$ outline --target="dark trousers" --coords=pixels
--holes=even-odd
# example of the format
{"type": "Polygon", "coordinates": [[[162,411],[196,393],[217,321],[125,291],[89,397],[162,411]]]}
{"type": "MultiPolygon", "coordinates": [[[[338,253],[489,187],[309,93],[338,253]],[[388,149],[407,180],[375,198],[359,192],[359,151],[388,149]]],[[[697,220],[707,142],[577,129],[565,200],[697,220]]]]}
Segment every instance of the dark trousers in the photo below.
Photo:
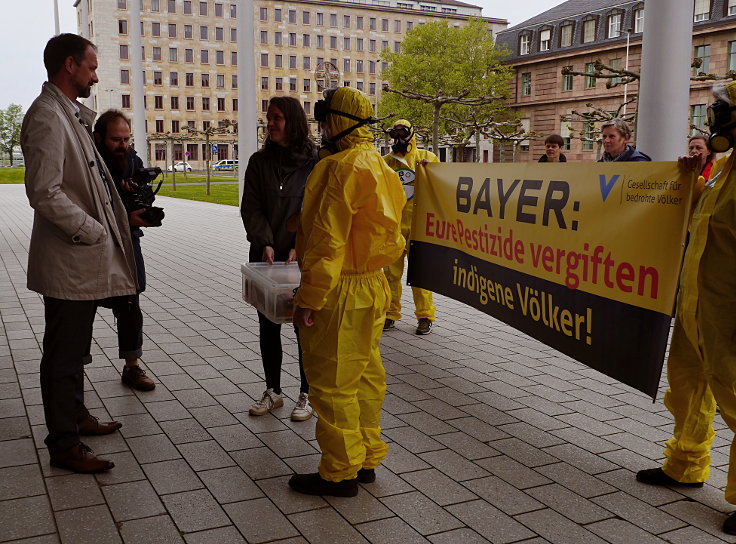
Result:
{"type": "Polygon", "coordinates": [[[41,390],[48,435],[44,441],[51,452],[67,450],[80,442],[77,425],[87,414],[84,404],[84,378],[83,365],[91,361],[90,351],[97,301],[73,301],[44,297],[45,309],[45,328],[40,373],[41,390]]]}
{"type": "MultiPolygon", "coordinates": [[[[259,339],[263,365],[267,388],[274,388],[277,392],[281,390],[280,383],[283,354],[281,338],[281,325],[268,320],[264,315],[258,312],[259,324],[259,339]]],[[[303,369],[302,354],[301,347],[299,343],[299,333],[297,328],[295,328],[297,340],[299,369],[301,382],[300,387],[300,392],[309,393],[309,386],[303,369]]]]}
{"type": "Polygon", "coordinates": [[[143,335],[143,317],[139,302],[139,295],[115,297],[106,299],[99,301],[99,305],[111,309],[116,320],[119,350],[119,357],[128,361],[139,359],[142,355],[143,335]]]}

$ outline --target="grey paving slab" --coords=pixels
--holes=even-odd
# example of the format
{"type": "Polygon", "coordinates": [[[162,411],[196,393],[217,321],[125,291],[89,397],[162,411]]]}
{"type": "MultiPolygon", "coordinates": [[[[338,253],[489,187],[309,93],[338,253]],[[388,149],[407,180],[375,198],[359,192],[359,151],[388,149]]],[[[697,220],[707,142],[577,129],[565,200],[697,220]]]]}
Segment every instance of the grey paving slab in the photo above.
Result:
{"type": "MultiPolygon", "coordinates": [[[[109,311],[101,311],[94,325],[93,360],[86,373],[86,404],[98,415],[123,421],[121,432],[87,439],[92,449],[117,463],[113,470],[96,476],[74,474],[48,465],[38,372],[43,326],[42,298],[26,290],[24,273],[32,214],[22,187],[0,185],[0,539],[40,544],[59,542],[145,542],[311,544],[318,542],[429,542],[444,544],[490,542],[577,544],[669,541],[689,544],[736,541],[721,532],[721,523],[730,508],[723,500],[730,436],[723,421],[717,417],[711,477],[704,489],[679,491],[637,484],[633,472],[661,463],[663,444],[672,431],[670,414],[662,404],[664,380],[656,402],[468,307],[436,294],[439,321],[430,336],[415,337],[413,319],[406,319],[381,339],[389,389],[382,422],[391,449],[373,484],[361,484],[358,498],[324,498],[297,495],[286,484],[292,472],[313,472],[319,460],[313,421],[295,424],[287,418],[299,386],[293,329],[284,327],[283,387],[290,401],[273,415],[252,418],[246,411],[264,390],[255,311],[241,301],[239,264],[248,251],[237,208],[160,197],[168,212],[165,228],[147,230],[143,245],[150,281],[141,298],[145,322],[144,363],[159,385],[153,392],[135,392],[121,384],[114,319],[109,311]]],[[[407,308],[412,306],[410,291],[404,291],[407,308]]]]}

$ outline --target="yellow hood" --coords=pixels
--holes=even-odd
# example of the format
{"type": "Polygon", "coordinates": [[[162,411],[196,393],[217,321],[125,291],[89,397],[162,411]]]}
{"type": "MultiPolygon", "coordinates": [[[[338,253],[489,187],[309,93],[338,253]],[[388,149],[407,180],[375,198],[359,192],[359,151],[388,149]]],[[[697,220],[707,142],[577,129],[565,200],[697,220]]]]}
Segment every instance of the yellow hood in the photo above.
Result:
{"type": "MultiPolygon", "coordinates": [[[[346,113],[362,119],[367,119],[373,117],[373,108],[367,96],[358,90],[348,87],[340,87],[335,91],[330,100],[329,106],[330,110],[346,113]]],[[[335,142],[337,148],[341,151],[364,142],[373,143],[373,136],[367,125],[362,125],[335,142]]],[[[358,121],[331,112],[327,118],[327,125],[331,135],[336,135],[358,124],[358,121]]]]}

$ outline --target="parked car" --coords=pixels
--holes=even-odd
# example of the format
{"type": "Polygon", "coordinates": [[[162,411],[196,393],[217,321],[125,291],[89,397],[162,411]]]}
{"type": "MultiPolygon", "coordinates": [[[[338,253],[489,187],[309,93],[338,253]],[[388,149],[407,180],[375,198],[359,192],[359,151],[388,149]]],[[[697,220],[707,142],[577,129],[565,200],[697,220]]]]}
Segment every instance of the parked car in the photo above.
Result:
{"type": "Polygon", "coordinates": [[[238,160],[233,160],[227,159],[225,160],[220,160],[213,164],[212,169],[214,171],[235,171],[238,167],[238,160]]]}
{"type": "MultiPolygon", "coordinates": [[[[173,170],[177,172],[189,172],[193,171],[191,166],[188,162],[180,161],[181,162],[176,162],[174,165],[173,170]]],[[[167,170],[167,171],[171,172],[173,167],[169,166],[167,170]]]]}

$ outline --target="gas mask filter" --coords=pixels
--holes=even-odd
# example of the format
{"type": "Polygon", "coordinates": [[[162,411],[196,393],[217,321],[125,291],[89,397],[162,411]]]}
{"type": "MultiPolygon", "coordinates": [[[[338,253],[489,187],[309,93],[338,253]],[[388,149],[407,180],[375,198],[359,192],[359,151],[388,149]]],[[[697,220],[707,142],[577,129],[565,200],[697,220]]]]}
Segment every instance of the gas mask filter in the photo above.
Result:
{"type": "Polygon", "coordinates": [[[732,121],[732,113],[736,108],[723,100],[717,100],[707,108],[707,124],[711,132],[708,143],[710,147],[714,152],[721,153],[726,151],[732,147],[734,143],[733,137],[731,134],[731,129],[736,126],[736,122],[732,121]]]}

